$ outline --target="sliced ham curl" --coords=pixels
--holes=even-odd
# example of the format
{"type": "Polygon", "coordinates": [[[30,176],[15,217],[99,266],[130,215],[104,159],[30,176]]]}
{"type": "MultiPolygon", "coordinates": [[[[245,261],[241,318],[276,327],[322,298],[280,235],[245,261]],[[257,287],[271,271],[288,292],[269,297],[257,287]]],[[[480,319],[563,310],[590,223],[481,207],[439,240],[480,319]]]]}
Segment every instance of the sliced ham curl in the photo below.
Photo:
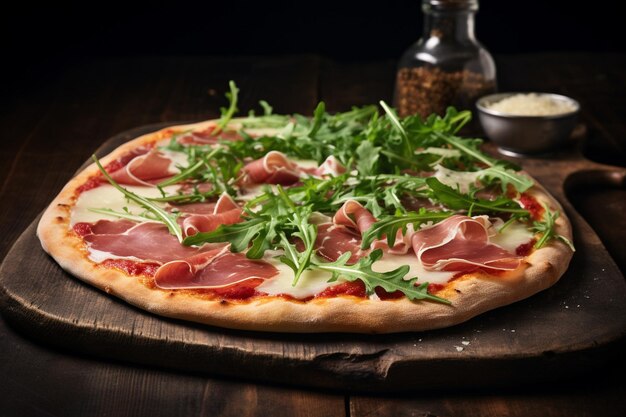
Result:
{"type": "Polygon", "coordinates": [[[161,266],[157,271],[155,277],[155,283],[158,287],[166,289],[219,288],[250,280],[266,279],[278,275],[278,270],[272,265],[266,262],[247,259],[243,253],[230,253],[226,247],[198,254],[184,259],[171,261],[161,266]]]}
{"type": "Polygon", "coordinates": [[[186,144],[191,145],[211,145],[216,144],[220,141],[224,140],[229,141],[238,141],[243,139],[236,131],[231,130],[221,131],[214,135],[213,132],[216,126],[211,126],[201,131],[189,132],[182,135],[177,138],[177,142],[184,145],[186,144]]]}
{"type": "MultiPolygon", "coordinates": [[[[359,232],[361,236],[376,223],[377,219],[365,208],[359,202],[352,200],[348,200],[337,212],[333,218],[333,222],[338,225],[342,225],[355,230],[359,232]]],[[[371,246],[374,249],[381,249],[392,254],[406,254],[411,246],[410,238],[413,232],[412,226],[407,228],[407,233],[403,234],[401,230],[398,231],[393,248],[389,248],[386,238],[374,241],[371,246]]]]}
{"type": "Polygon", "coordinates": [[[353,200],[347,200],[337,212],[333,218],[333,222],[338,225],[341,225],[355,229],[362,234],[368,230],[377,220],[372,214],[359,203],[353,200]]]}
{"type": "Polygon", "coordinates": [[[196,214],[186,217],[182,220],[182,227],[186,236],[192,236],[199,232],[209,232],[214,230],[222,224],[234,224],[242,221],[241,215],[242,210],[232,199],[228,194],[222,194],[213,208],[212,214],[196,214]]]}
{"type": "Polygon", "coordinates": [[[142,262],[153,262],[162,265],[156,270],[155,281],[158,287],[170,289],[197,288],[221,288],[245,281],[255,280],[260,281],[274,276],[279,272],[274,266],[266,262],[246,259],[245,254],[228,252],[228,244],[206,244],[201,247],[190,247],[181,245],[175,237],[171,235],[163,224],[149,222],[137,224],[126,220],[113,221],[101,220],[95,223],[78,223],[73,227],[87,243],[93,259],[99,262],[109,259],[124,258],[142,262]]]}
{"type": "Polygon", "coordinates": [[[413,234],[412,239],[413,249],[425,268],[431,270],[468,272],[480,268],[491,270],[514,270],[519,266],[521,258],[496,245],[489,243],[487,221],[482,218],[473,218],[461,215],[454,215],[432,227],[421,230],[413,234]]]}
{"type": "Polygon", "coordinates": [[[170,178],[173,174],[170,170],[171,160],[158,151],[153,149],[147,153],[135,157],[123,167],[115,171],[110,175],[117,183],[127,185],[136,185],[151,186],[170,178]]]}
{"type": "Polygon", "coordinates": [[[242,169],[245,175],[244,182],[251,184],[270,184],[291,185],[298,181],[300,177],[300,173],[297,165],[289,160],[283,153],[275,151],[270,151],[264,157],[251,162],[246,165],[242,169]]]}
{"type": "Polygon", "coordinates": [[[319,177],[328,176],[337,176],[342,174],[346,172],[346,169],[339,161],[335,156],[331,155],[321,164],[313,172],[314,175],[319,177]]]}
{"type": "Polygon", "coordinates": [[[316,168],[305,168],[298,166],[298,164],[288,159],[283,153],[276,151],[270,151],[264,157],[251,162],[242,168],[245,175],[243,182],[249,184],[270,184],[291,185],[296,183],[300,180],[301,176],[313,176],[317,177],[332,176],[336,176],[344,173],[346,169],[334,156],[330,156],[321,164],[316,168]]]}
{"type": "Polygon", "coordinates": [[[136,258],[143,261],[150,261],[162,263],[191,256],[205,249],[181,245],[176,237],[170,234],[166,226],[160,223],[147,222],[138,224],[125,220],[114,221],[100,220],[88,228],[83,227],[84,223],[79,223],[74,226],[74,230],[82,230],[83,239],[89,244],[89,249],[98,251],[118,257],[131,258],[136,258]]]}

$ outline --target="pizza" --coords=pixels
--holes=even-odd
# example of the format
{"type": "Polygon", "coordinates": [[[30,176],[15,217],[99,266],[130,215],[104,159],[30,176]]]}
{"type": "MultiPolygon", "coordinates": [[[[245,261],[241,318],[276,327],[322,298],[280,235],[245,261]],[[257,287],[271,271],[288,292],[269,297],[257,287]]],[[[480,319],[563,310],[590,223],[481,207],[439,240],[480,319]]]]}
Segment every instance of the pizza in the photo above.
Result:
{"type": "Polygon", "coordinates": [[[321,102],[312,117],[274,114],[268,103],[260,102],[264,112],[235,118],[238,90],[231,82],[230,105],[217,120],[170,127],[130,140],[86,168],[70,180],[42,215],[37,231],[44,250],[73,276],[131,304],[156,314],[221,327],[256,331],[384,333],[427,330],[455,325],[489,310],[521,300],[555,284],[565,271],[573,254],[571,226],[557,201],[538,183],[512,163],[496,160],[480,150],[481,140],[461,137],[458,132],[472,114],[451,108],[442,116],[399,118],[384,102],[330,115],[321,102]]]}

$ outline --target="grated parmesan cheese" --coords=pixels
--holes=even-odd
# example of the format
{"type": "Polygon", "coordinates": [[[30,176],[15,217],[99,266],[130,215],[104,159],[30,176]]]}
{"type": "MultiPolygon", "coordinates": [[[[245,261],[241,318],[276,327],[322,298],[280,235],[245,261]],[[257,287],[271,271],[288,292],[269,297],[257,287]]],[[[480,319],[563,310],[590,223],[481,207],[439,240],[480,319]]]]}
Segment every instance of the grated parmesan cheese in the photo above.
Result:
{"type": "Polygon", "coordinates": [[[513,115],[528,116],[537,116],[565,114],[576,110],[576,107],[568,101],[558,100],[546,95],[542,95],[531,93],[529,94],[517,94],[503,99],[497,102],[491,104],[487,107],[492,110],[513,115]]]}

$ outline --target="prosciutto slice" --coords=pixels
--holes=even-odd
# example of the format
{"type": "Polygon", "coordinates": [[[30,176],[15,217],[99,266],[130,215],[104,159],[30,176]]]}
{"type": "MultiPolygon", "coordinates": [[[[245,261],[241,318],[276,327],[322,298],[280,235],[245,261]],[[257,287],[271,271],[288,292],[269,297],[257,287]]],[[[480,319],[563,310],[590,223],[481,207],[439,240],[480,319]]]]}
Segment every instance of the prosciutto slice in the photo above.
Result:
{"type": "Polygon", "coordinates": [[[192,236],[199,232],[209,232],[214,230],[219,226],[223,224],[233,224],[242,221],[241,215],[242,210],[232,199],[228,194],[222,194],[213,208],[213,211],[209,214],[196,214],[186,217],[182,220],[182,226],[183,230],[187,236],[192,236]]]}
{"type": "Polygon", "coordinates": [[[155,277],[155,283],[158,287],[166,289],[203,288],[219,288],[246,281],[270,278],[278,274],[278,270],[272,265],[266,262],[247,259],[243,253],[230,253],[227,247],[201,253],[184,259],[171,261],[161,266],[157,271],[155,277]]]}
{"type": "Polygon", "coordinates": [[[335,156],[331,155],[321,164],[314,170],[313,174],[318,177],[329,176],[337,176],[342,174],[346,172],[346,168],[339,161],[335,156]]]}
{"type": "MultiPolygon", "coordinates": [[[[377,219],[365,208],[359,203],[353,200],[349,200],[338,210],[333,219],[333,222],[338,225],[342,225],[358,231],[361,236],[376,223],[377,219]]],[[[371,246],[374,250],[380,248],[387,252],[394,254],[406,254],[411,246],[410,238],[413,232],[413,228],[410,224],[405,235],[400,229],[397,234],[393,248],[389,248],[386,238],[374,241],[371,246]]]]}
{"type": "Polygon", "coordinates": [[[120,257],[125,258],[136,258],[143,261],[162,263],[191,256],[205,249],[181,245],[175,236],[171,235],[166,226],[160,223],[147,222],[138,224],[125,220],[114,221],[100,220],[88,228],[80,227],[85,223],[77,223],[73,228],[82,230],[83,239],[88,243],[90,251],[93,257],[95,251],[101,252],[97,257],[110,258],[120,257]]]}
{"type": "Polygon", "coordinates": [[[110,175],[117,183],[127,185],[136,185],[151,186],[155,183],[165,180],[173,175],[170,171],[171,160],[158,151],[154,149],[145,154],[137,156],[132,159],[123,167],[115,171],[110,175]]]}
{"type": "Polygon", "coordinates": [[[358,202],[353,200],[347,200],[337,212],[333,218],[333,222],[338,225],[341,225],[355,229],[362,234],[370,228],[376,222],[376,218],[358,202]]]}
{"type": "Polygon", "coordinates": [[[283,153],[276,151],[270,151],[264,157],[251,162],[246,165],[242,169],[245,175],[244,182],[251,184],[271,184],[290,185],[299,181],[300,173],[297,165],[289,160],[283,153]]]}
{"type": "Polygon", "coordinates": [[[514,270],[519,266],[521,258],[496,245],[489,243],[487,219],[481,218],[473,218],[461,215],[454,215],[436,225],[419,231],[412,235],[412,246],[418,258],[427,270],[470,272],[479,268],[495,270],[514,270]]]}
{"type": "Polygon", "coordinates": [[[357,262],[359,258],[365,256],[369,251],[360,249],[361,241],[361,235],[349,228],[341,225],[337,225],[330,223],[326,223],[318,226],[318,232],[315,247],[318,254],[330,261],[336,261],[343,253],[350,252],[352,254],[348,262],[350,264],[357,262]]]}
{"type": "Polygon", "coordinates": [[[242,140],[242,138],[236,131],[230,130],[218,132],[215,136],[213,133],[215,126],[210,126],[204,130],[186,133],[177,138],[177,140],[180,144],[195,145],[213,145],[222,140],[226,140],[235,141],[242,140]]]}

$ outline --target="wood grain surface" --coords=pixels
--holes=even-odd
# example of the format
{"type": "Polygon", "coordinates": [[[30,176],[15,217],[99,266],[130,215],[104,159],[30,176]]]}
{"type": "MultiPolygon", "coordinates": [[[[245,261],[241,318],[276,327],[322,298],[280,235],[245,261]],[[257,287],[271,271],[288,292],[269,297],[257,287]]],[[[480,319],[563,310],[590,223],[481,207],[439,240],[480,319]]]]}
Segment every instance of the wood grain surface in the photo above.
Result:
{"type": "MultiPolygon", "coordinates": [[[[346,110],[346,106],[390,99],[395,62],[337,63],[313,56],[265,58],[227,58],[193,57],[112,59],[74,63],[63,74],[37,84],[37,89],[21,86],[19,95],[0,108],[3,130],[0,151],[0,232],[0,258],[5,256],[12,244],[94,149],[113,134],[148,123],[206,119],[217,116],[228,78],[235,78],[244,92],[241,109],[251,108],[261,97],[271,102],[277,111],[310,113],[318,99],[325,99],[330,111],[346,110]]],[[[153,416],[158,415],[462,415],[560,416],[623,415],[626,411],[626,385],[623,381],[624,361],[617,358],[608,366],[591,369],[592,377],[572,378],[545,385],[522,385],[512,390],[490,385],[480,390],[418,390],[402,396],[345,396],[347,388],[343,387],[333,393],[245,383],[191,373],[172,372],[116,361],[95,359],[67,349],[52,348],[31,342],[0,322],[0,414],[8,416],[91,415],[153,416]]],[[[570,94],[583,104],[582,122],[588,127],[585,154],[592,159],[613,164],[624,164],[626,129],[622,118],[626,111],[626,58],[622,55],[536,54],[504,57],[497,60],[502,91],[536,90],[570,94]]],[[[624,231],[614,219],[623,213],[624,191],[615,184],[605,184],[594,189],[593,199],[575,184],[567,193],[585,213],[622,267],[626,254],[620,250],[624,231]]],[[[562,313],[565,323],[572,316],[562,313]]]]}

